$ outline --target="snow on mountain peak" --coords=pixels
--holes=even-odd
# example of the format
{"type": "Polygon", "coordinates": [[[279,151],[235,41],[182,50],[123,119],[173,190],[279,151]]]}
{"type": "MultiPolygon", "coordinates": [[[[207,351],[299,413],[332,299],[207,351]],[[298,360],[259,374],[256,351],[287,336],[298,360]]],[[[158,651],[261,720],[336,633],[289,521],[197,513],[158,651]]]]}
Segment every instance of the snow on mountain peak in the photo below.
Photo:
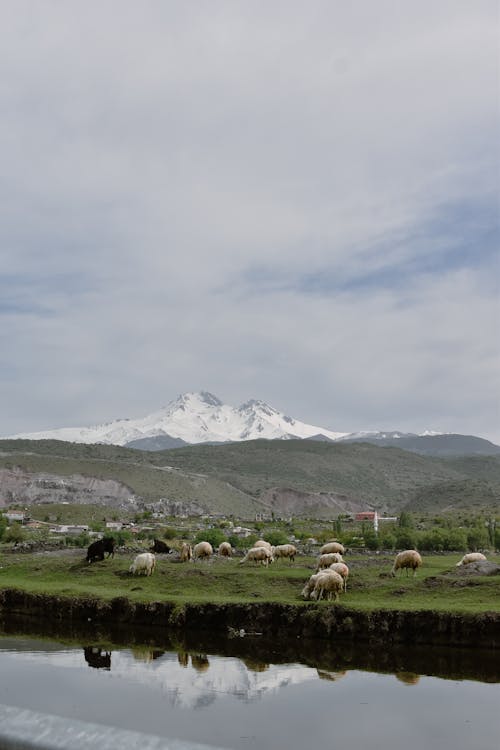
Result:
{"type": "MultiPolygon", "coordinates": [[[[336,432],[301,422],[280,412],[262,400],[252,399],[236,408],[223,403],[218,397],[207,391],[183,393],[166,406],[146,417],[135,419],[122,419],[91,427],[64,428],[41,432],[20,434],[10,437],[28,439],[57,439],[80,443],[103,443],[121,445],[144,438],[167,436],[180,439],[188,443],[219,442],[234,442],[260,438],[269,439],[316,438],[319,434],[332,441],[348,439],[403,437],[406,433],[394,432],[377,433],[373,432],[350,433],[336,432]]],[[[439,434],[429,432],[425,434],[439,434]]]]}
{"type": "Polygon", "coordinates": [[[218,397],[206,391],[184,393],[158,411],[143,418],[122,420],[87,428],[63,428],[48,431],[11,436],[15,438],[34,439],[58,439],[81,443],[104,443],[122,445],[134,440],[165,435],[181,439],[188,443],[217,442],[230,442],[260,438],[273,439],[306,438],[321,433],[334,440],[346,434],[334,432],[300,422],[288,417],[261,400],[253,399],[236,408],[223,403],[218,397]]]}

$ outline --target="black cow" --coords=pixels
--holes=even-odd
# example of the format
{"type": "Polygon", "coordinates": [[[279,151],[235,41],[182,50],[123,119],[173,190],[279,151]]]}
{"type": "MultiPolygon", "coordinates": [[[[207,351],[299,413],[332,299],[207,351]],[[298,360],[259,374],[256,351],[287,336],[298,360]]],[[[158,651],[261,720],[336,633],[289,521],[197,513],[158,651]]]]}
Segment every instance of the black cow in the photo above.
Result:
{"type": "Polygon", "coordinates": [[[109,557],[114,555],[114,551],[116,544],[115,540],[109,537],[107,538],[99,539],[91,544],[88,548],[86,560],[89,564],[96,560],[104,560],[104,555],[106,551],[109,557]]]}
{"type": "Polygon", "coordinates": [[[158,539],[154,539],[154,541],[153,546],[152,546],[150,551],[156,553],[168,553],[172,550],[171,549],[167,544],[162,541],[158,539]]]}

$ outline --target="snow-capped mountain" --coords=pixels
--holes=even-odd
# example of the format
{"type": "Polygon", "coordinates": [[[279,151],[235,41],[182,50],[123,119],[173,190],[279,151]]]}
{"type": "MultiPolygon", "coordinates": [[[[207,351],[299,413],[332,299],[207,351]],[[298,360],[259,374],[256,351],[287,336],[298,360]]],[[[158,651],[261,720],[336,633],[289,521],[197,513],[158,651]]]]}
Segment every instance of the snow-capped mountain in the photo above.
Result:
{"type": "Polygon", "coordinates": [[[206,392],[190,392],[180,395],[177,399],[153,414],[140,419],[124,419],[88,428],[63,428],[33,433],[18,434],[10,437],[14,439],[55,439],[79,443],[101,443],[123,445],[140,439],[167,436],[180,439],[188,443],[221,442],[233,442],[260,438],[271,439],[309,438],[321,435],[333,441],[346,437],[348,433],[337,432],[304,423],[287,416],[260,400],[251,400],[236,408],[223,403],[213,394],[206,392]]]}

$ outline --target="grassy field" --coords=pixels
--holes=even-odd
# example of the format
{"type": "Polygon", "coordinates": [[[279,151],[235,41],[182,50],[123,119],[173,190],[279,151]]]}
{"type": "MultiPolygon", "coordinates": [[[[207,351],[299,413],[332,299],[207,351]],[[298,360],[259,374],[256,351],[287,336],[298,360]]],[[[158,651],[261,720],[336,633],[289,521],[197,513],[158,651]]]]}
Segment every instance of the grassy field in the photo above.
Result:
{"type": "MultiPolygon", "coordinates": [[[[152,577],[133,577],[127,571],[135,554],[118,552],[114,558],[88,565],[84,560],[86,551],[81,549],[68,549],[57,552],[23,553],[3,552],[0,546],[0,589],[14,588],[33,593],[77,597],[91,597],[106,600],[122,596],[136,602],[167,601],[181,605],[187,603],[232,603],[271,602],[309,606],[300,596],[303,585],[315,569],[315,558],[301,556],[291,565],[287,562],[277,562],[267,569],[252,564],[238,565],[238,557],[229,560],[214,558],[208,562],[182,564],[168,556],[157,556],[157,569],[152,577]]],[[[500,612],[500,576],[463,576],[456,572],[455,564],[460,556],[455,554],[424,557],[424,564],[415,578],[403,574],[394,579],[388,575],[392,564],[392,556],[359,554],[345,557],[351,571],[347,593],[340,598],[345,606],[360,609],[434,610],[440,612],[467,613],[500,612]]],[[[490,558],[500,564],[500,555],[490,558]]]]}

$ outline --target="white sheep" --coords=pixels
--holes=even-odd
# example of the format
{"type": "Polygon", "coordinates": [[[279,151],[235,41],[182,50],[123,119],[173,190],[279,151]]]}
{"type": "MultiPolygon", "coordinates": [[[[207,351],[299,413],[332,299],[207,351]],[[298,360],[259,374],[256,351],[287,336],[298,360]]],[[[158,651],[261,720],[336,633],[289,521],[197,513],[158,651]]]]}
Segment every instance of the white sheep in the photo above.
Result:
{"type": "Polygon", "coordinates": [[[253,544],[253,548],[264,547],[270,550],[271,550],[272,546],[268,541],[262,540],[258,540],[253,544]]]}
{"type": "Polygon", "coordinates": [[[199,558],[202,559],[204,558],[209,559],[213,553],[213,549],[210,543],[205,541],[201,541],[193,547],[193,559],[195,560],[199,558]]]}
{"type": "Polygon", "coordinates": [[[341,543],[337,542],[328,542],[322,546],[320,550],[320,554],[339,553],[342,555],[345,553],[345,548],[341,543]]]}
{"type": "Polygon", "coordinates": [[[156,566],[156,559],[155,555],[149,552],[145,552],[137,555],[134,560],[129,569],[129,572],[133,574],[140,574],[142,573],[147,576],[151,576],[156,566]]]}
{"type": "Polygon", "coordinates": [[[341,575],[344,581],[344,593],[347,589],[347,580],[349,576],[349,569],[346,564],[342,562],[343,563],[334,563],[327,568],[327,570],[333,570],[341,575]]]}
{"type": "Polygon", "coordinates": [[[272,552],[274,558],[289,558],[290,562],[294,562],[295,556],[297,554],[297,550],[295,546],[291,544],[277,545],[272,552]]]}
{"type": "Polygon", "coordinates": [[[459,566],[466,565],[470,563],[480,561],[484,561],[487,559],[485,555],[481,553],[475,552],[477,553],[469,553],[463,556],[463,558],[456,564],[457,568],[459,566]]]}
{"type": "Polygon", "coordinates": [[[319,575],[310,597],[311,599],[320,600],[326,592],[326,598],[330,599],[334,596],[335,601],[338,601],[339,595],[344,589],[344,580],[340,574],[330,569],[319,575]]]}
{"type": "Polygon", "coordinates": [[[192,549],[191,545],[185,542],[184,542],[181,547],[180,554],[180,561],[182,562],[186,562],[192,559],[192,549]]]}
{"type": "Polygon", "coordinates": [[[273,563],[273,557],[271,551],[265,547],[255,547],[250,549],[249,549],[247,553],[243,559],[238,563],[241,564],[248,562],[253,562],[260,563],[267,567],[271,561],[273,563]]]}
{"type": "Polygon", "coordinates": [[[218,550],[218,554],[223,557],[231,557],[233,553],[233,551],[230,543],[228,542],[223,542],[219,545],[218,550]]]}
{"type": "Polygon", "coordinates": [[[419,553],[414,550],[406,550],[401,552],[396,556],[393,567],[391,570],[391,574],[394,578],[398,569],[406,569],[406,573],[408,576],[408,570],[413,568],[413,575],[415,576],[418,567],[422,565],[422,559],[419,553]]]}
{"type": "Polygon", "coordinates": [[[323,568],[328,568],[331,564],[343,562],[342,555],[339,553],[329,553],[321,555],[318,559],[318,564],[317,569],[319,570],[323,568]]]}
{"type": "Polygon", "coordinates": [[[306,583],[300,595],[305,599],[309,599],[311,594],[315,587],[317,581],[318,581],[319,577],[325,574],[327,570],[322,570],[310,576],[309,580],[306,583]]]}

